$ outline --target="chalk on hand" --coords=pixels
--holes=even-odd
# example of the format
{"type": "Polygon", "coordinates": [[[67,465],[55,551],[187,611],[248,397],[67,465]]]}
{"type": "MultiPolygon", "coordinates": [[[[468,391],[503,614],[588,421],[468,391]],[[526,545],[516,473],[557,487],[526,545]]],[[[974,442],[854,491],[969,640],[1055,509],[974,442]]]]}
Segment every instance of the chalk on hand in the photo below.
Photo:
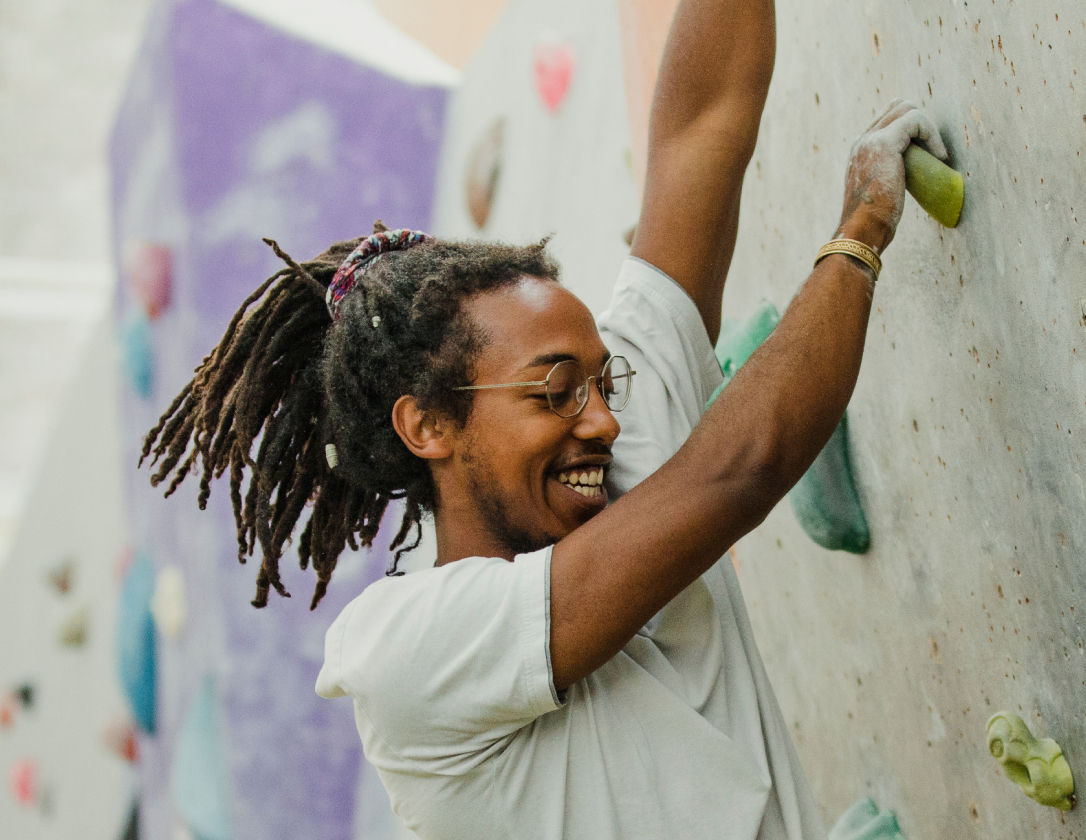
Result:
{"type": "Polygon", "coordinates": [[[906,187],[923,209],[942,225],[951,228],[957,227],[964,199],[964,183],[961,174],[948,166],[919,146],[912,144],[904,153],[906,187]]]}

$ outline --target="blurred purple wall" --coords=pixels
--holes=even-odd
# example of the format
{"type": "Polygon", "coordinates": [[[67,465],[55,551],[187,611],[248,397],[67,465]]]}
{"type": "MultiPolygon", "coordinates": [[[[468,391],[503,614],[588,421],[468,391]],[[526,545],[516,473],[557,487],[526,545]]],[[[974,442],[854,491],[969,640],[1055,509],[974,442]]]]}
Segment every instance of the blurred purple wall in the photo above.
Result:
{"type": "MultiPolygon", "coordinates": [[[[281,265],[259,237],[272,237],[297,259],[313,256],[335,241],[368,233],[376,217],[395,227],[428,228],[447,91],[409,85],[274,29],[210,0],[177,0],[158,4],[118,116],[111,150],[115,251],[120,272],[142,245],[165,245],[172,251],[170,305],[150,322],[150,346],[127,351],[149,353],[153,384],[146,400],[130,383],[123,392],[125,456],[134,547],[150,551],[156,566],[175,565],[184,572],[189,613],[186,628],[176,641],[158,636],[158,733],[141,741],[142,838],[172,840],[179,818],[171,803],[169,777],[174,739],[193,696],[207,674],[216,678],[229,784],[231,836],[234,840],[350,838],[361,753],[349,702],[319,700],[312,688],[323,657],[323,633],[345,603],[385,569],[385,551],[342,556],[328,595],[314,614],[307,610],[314,577],[287,563],[283,579],[295,597],[286,601],[274,596],[262,612],[250,607],[259,557],[239,566],[225,480],[215,487],[206,513],[197,510],[193,478],[166,502],[148,484],[148,471],[135,472],[141,438],[216,341],[242,298],[281,265]]],[[[117,302],[118,323],[143,317],[134,283],[121,280],[117,302]]]]}

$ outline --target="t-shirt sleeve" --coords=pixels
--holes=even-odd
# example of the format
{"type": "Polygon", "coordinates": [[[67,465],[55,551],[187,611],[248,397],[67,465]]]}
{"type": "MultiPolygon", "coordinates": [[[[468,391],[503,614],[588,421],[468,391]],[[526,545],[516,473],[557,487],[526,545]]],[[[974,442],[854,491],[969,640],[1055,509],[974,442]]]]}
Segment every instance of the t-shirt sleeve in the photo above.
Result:
{"type": "Polygon", "coordinates": [[[634,372],[630,402],[617,418],[622,430],[613,447],[614,461],[608,480],[616,496],[626,492],[661,466],[681,447],[703,414],[706,403],[723,379],[714,351],[697,308],[687,293],[668,275],[640,259],[628,257],[623,264],[609,307],[599,318],[598,328],[611,354],[626,356],[634,372]]]}
{"type": "Polygon", "coordinates": [[[549,657],[549,574],[550,548],[517,557],[514,563],[495,558],[472,558],[371,584],[337,619],[326,635],[325,662],[316,684],[317,693],[326,697],[350,695],[378,736],[404,760],[435,774],[467,772],[510,735],[561,704],[553,685],[549,657]]]}

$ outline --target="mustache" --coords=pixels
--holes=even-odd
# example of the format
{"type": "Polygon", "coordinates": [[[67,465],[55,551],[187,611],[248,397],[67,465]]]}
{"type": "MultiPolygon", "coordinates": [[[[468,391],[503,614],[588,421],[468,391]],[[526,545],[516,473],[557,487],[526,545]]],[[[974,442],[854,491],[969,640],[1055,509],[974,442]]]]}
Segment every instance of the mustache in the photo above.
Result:
{"type": "Polygon", "coordinates": [[[611,447],[601,442],[595,441],[587,443],[575,452],[567,453],[555,462],[553,469],[559,470],[580,464],[587,460],[593,460],[604,463],[610,463],[613,457],[611,447]]]}

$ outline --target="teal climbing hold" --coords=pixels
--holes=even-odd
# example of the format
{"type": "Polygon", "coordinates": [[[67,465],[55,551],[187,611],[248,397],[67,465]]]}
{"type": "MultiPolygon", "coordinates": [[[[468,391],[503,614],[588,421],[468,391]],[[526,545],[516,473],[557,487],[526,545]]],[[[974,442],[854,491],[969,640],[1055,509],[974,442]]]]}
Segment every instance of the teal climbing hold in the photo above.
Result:
{"type": "Polygon", "coordinates": [[[154,735],[156,727],[156,660],[154,623],[150,607],[155,581],[155,571],[149,554],[141,551],[137,555],[124,577],[119,602],[116,631],[116,649],[120,680],[133,712],[134,719],[145,732],[154,735]]]}
{"type": "Polygon", "coordinates": [[[174,806],[193,836],[202,840],[230,840],[227,779],[224,747],[213,678],[207,675],[192,700],[175,744],[171,773],[171,790],[174,806]]]}
{"type": "Polygon", "coordinates": [[[770,301],[762,301],[747,319],[725,319],[722,323],[716,347],[716,356],[725,380],[711,396],[707,403],[707,407],[715,400],[738,370],[750,356],[772,332],[779,321],[779,312],[770,301]]]}
{"type": "MultiPolygon", "coordinates": [[[[794,514],[802,528],[815,543],[825,548],[864,554],[870,547],[870,532],[853,482],[847,444],[847,415],[841,421],[823,450],[789,495],[794,514]]],[[[716,355],[725,379],[709,399],[707,407],[717,398],[739,369],[774,329],[779,321],[779,312],[771,302],[763,300],[746,319],[728,319],[723,322],[716,349],[716,355]]]]}
{"type": "Polygon", "coordinates": [[[132,309],[125,318],[121,328],[120,335],[124,371],[130,387],[142,399],[149,399],[152,395],[154,380],[154,364],[151,328],[146,315],[140,309],[132,309]]]}
{"type": "Polygon", "coordinates": [[[845,812],[828,834],[827,840],[906,840],[900,829],[895,813],[889,810],[881,812],[873,799],[865,798],[856,803],[845,812]]]}
{"type": "Polygon", "coordinates": [[[829,440],[812,465],[788,495],[797,520],[807,535],[817,544],[829,550],[842,550],[857,554],[866,553],[870,546],[870,532],[853,481],[847,443],[847,415],[845,415],[829,440]]]}

